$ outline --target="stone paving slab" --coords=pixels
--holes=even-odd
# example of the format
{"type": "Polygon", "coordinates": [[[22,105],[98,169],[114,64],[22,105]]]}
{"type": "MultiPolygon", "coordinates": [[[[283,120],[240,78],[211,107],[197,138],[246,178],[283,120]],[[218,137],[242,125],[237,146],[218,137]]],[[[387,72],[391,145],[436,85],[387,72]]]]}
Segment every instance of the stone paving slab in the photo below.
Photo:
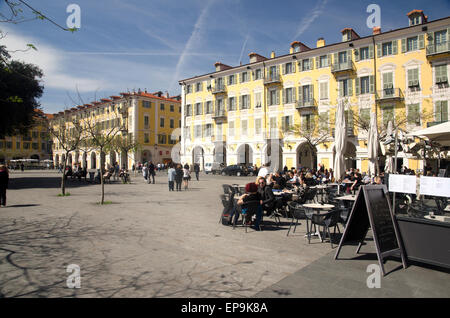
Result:
{"type": "Polygon", "coordinates": [[[380,288],[367,288],[367,281],[372,272],[366,272],[370,264],[378,264],[374,243],[370,241],[361,248],[361,254],[355,255],[356,246],[343,246],[338,260],[334,260],[336,249],[299,270],[295,273],[286,277],[275,284],[258,293],[253,297],[262,298],[277,298],[281,297],[304,298],[413,298],[450,298],[450,270],[414,263],[403,269],[399,259],[388,259],[385,264],[387,275],[380,278],[380,288]]]}
{"type": "Polygon", "coordinates": [[[100,199],[100,185],[89,185],[70,180],[67,191],[72,195],[58,198],[60,174],[53,172],[11,172],[11,186],[8,192],[8,207],[0,209],[0,297],[249,297],[281,280],[328,253],[331,249],[328,243],[309,244],[305,237],[305,222],[298,227],[296,233],[286,236],[289,220],[283,219],[283,226],[279,229],[269,220],[265,231],[257,232],[250,230],[247,234],[241,226],[234,230],[218,223],[222,207],[219,197],[223,183],[243,183],[254,181],[254,177],[230,177],[201,175],[200,181],[191,181],[189,191],[169,192],[165,174],[161,171],[156,178],[157,184],[146,184],[141,176],[132,177],[132,184],[123,185],[119,183],[105,184],[106,200],[113,203],[103,206],[96,204],[100,199]],[[66,280],[69,275],[66,270],[68,264],[78,264],[81,269],[81,289],[67,289],[66,280]]]}

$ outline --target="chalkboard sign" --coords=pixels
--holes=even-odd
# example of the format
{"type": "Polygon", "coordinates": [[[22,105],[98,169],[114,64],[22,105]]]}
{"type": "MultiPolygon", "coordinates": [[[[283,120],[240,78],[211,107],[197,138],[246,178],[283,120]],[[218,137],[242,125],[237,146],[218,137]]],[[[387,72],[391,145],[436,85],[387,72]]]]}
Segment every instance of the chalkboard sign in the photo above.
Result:
{"type": "Polygon", "coordinates": [[[361,186],[349,217],[347,223],[346,227],[337,251],[335,257],[337,259],[342,246],[352,242],[360,243],[356,252],[358,253],[370,227],[372,230],[378,258],[384,276],[385,274],[383,263],[383,259],[390,255],[400,254],[404,268],[406,268],[406,263],[403,248],[399,239],[399,233],[395,218],[394,218],[388,195],[387,187],[384,185],[374,185],[372,186],[361,186]]]}

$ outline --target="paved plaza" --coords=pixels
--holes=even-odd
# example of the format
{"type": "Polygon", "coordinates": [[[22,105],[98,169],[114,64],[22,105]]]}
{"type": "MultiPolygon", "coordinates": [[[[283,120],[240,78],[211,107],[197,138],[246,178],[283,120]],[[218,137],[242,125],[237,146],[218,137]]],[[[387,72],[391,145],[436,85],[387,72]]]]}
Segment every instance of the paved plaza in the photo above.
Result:
{"type": "MultiPolygon", "coordinates": [[[[306,223],[298,227],[296,233],[286,236],[290,220],[284,219],[280,229],[268,218],[264,231],[256,232],[250,229],[247,234],[243,228],[226,227],[218,223],[222,207],[219,198],[223,183],[244,183],[254,181],[253,177],[200,176],[200,181],[191,181],[189,191],[168,192],[166,173],[160,172],[156,178],[156,184],[146,184],[141,176],[132,177],[132,184],[111,183],[105,185],[107,205],[100,206],[100,186],[70,180],[67,191],[71,196],[58,198],[60,174],[53,172],[12,172],[8,197],[8,207],[0,209],[0,297],[287,297],[321,296],[344,297],[370,297],[366,282],[366,263],[346,261],[336,263],[331,259],[337,249],[314,238],[310,245],[305,237],[306,223]],[[69,289],[66,282],[71,273],[66,271],[69,264],[79,265],[81,272],[81,288],[69,289]],[[328,281],[345,286],[347,280],[351,281],[347,288],[325,288],[328,281]],[[358,289],[367,291],[358,295],[358,289]]],[[[410,266],[409,272],[432,276],[441,281],[439,293],[448,298],[448,273],[410,266]]],[[[397,291],[392,280],[389,288],[374,295],[382,297],[398,296],[406,287],[401,285],[397,291]]],[[[426,291],[434,288],[432,282],[414,291],[412,297],[427,297],[426,291]]],[[[408,272],[399,270],[389,275],[391,280],[408,272]]],[[[427,294],[436,298],[436,292],[427,294]]],[[[377,263],[375,258],[368,263],[377,263]]]]}

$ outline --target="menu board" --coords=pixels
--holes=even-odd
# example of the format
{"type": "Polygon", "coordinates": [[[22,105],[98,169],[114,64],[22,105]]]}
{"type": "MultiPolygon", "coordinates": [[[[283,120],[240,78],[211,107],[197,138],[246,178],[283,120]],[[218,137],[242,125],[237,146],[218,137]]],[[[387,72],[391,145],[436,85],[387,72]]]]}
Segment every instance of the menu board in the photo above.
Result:
{"type": "Polygon", "coordinates": [[[416,194],[416,176],[412,175],[411,175],[389,174],[389,192],[405,193],[416,194]]]}
{"type": "Polygon", "coordinates": [[[420,195],[440,196],[445,197],[450,197],[450,178],[428,177],[422,176],[420,179],[420,195]]]}
{"type": "Polygon", "coordinates": [[[354,242],[359,243],[357,253],[358,253],[366,237],[369,227],[372,229],[377,254],[380,266],[384,276],[385,274],[383,258],[391,255],[400,254],[404,268],[406,268],[406,263],[403,248],[399,239],[399,234],[396,222],[392,212],[387,190],[386,185],[374,185],[372,186],[361,186],[358,195],[348,219],[346,226],[337,251],[335,257],[336,260],[343,245],[349,244],[354,242]]]}

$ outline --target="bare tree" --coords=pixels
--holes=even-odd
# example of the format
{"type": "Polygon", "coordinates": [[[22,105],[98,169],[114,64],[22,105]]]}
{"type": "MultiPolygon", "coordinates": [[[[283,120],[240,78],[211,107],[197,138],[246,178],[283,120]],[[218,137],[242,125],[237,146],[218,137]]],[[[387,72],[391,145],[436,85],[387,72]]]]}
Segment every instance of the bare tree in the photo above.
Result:
{"type": "Polygon", "coordinates": [[[105,125],[105,122],[102,122],[93,118],[86,118],[83,122],[85,129],[86,136],[87,140],[87,146],[100,152],[100,156],[101,160],[100,169],[101,195],[101,204],[104,205],[104,180],[103,176],[105,171],[104,166],[105,162],[104,161],[105,152],[108,150],[113,148],[115,138],[120,131],[119,117],[117,115],[108,122],[112,122],[112,124],[105,125]]]}
{"type": "Polygon", "coordinates": [[[141,144],[134,138],[132,134],[127,134],[123,135],[116,135],[111,144],[111,149],[120,153],[121,155],[124,154],[127,159],[126,163],[125,164],[125,168],[128,169],[128,157],[130,152],[134,152],[139,151],[137,150],[141,148],[141,144]]]}
{"type": "Polygon", "coordinates": [[[74,151],[78,149],[85,141],[85,130],[82,125],[76,117],[69,114],[62,118],[57,118],[49,122],[49,127],[48,131],[50,135],[56,140],[57,146],[62,148],[64,151],[63,170],[63,174],[61,184],[61,193],[64,197],[65,193],[65,186],[66,174],[65,170],[67,165],[67,161],[70,154],[74,151]]]}

